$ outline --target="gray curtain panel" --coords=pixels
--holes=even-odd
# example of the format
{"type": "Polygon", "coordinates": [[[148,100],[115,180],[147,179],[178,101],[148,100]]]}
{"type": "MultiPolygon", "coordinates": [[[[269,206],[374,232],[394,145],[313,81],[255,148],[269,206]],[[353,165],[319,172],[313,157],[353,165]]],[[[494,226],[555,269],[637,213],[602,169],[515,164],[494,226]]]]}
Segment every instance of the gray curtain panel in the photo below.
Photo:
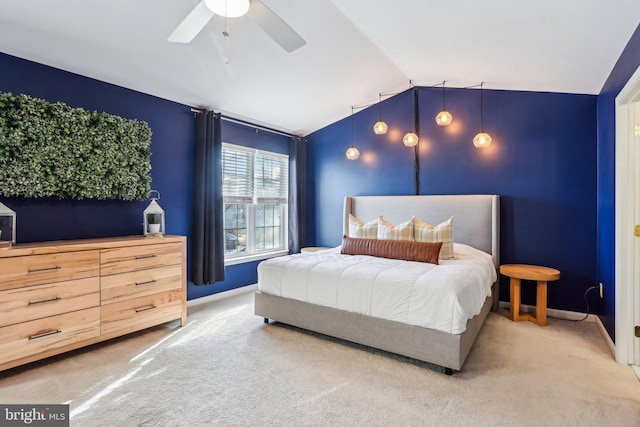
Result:
{"type": "Polygon", "coordinates": [[[197,115],[196,128],[195,181],[193,246],[192,255],[192,270],[191,278],[195,285],[211,284],[224,280],[224,244],[222,182],[222,156],[221,115],[210,111],[204,111],[197,115]]]}
{"type": "Polygon", "coordinates": [[[306,194],[307,154],[306,139],[294,136],[290,139],[289,162],[289,199],[288,203],[289,211],[289,249],[290,253],[299,253],[306,240],[306,194]]]}

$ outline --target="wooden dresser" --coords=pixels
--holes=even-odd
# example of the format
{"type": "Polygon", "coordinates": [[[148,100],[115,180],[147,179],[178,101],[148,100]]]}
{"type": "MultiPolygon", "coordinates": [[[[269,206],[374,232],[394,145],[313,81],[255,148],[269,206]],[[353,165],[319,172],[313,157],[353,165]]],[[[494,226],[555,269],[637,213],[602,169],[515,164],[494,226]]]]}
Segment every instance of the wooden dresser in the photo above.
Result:
{"type": "Polygon", "coordinates": [[[186,323],[186,238],[182,236],[149,237],[132,236],[127,237],[19,244],[8,250],[0,250],[0,370],[6,369],[174,320],[179,319],[183,327],[186,323]]]}

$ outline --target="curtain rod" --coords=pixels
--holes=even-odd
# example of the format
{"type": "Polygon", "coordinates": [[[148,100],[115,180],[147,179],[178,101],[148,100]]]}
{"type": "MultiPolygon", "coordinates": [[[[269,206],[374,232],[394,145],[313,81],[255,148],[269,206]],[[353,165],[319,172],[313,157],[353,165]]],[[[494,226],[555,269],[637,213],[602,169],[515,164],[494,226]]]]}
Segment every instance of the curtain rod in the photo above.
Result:
{"type": "Polygon", "coordinates": [[[285,132],[259,125],[243,120],[227,116],[221,113],[221,119],[233,123],[239,124],[244,126],[253,128],[256,130],[260,130],[287,137],[295,137],[302,138],[300,136],[285,132]]]}
{"type": "MultiPolygon", "coordinates": [[[[260,130],[283,136],[290,137],[294,137],[304,139],[303,137],[264,126],[255,124],[251,122],[224,115],[223,113],[217,113],[220,114],[221,119],[229,122],[239,124],[243,126],[254,128],[256,131],[260,130]]],[[[202,113],[204,110],[197,109],[192,107],[191,112],[198,114],[202,113]]]]}

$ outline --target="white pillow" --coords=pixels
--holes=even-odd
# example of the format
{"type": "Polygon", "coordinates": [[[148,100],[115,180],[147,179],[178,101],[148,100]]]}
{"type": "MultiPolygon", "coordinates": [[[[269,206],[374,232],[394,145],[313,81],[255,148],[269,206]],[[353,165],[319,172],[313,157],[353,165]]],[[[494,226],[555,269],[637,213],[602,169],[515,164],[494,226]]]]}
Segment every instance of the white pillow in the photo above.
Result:
{"type": "Polygon", "coordinates": [[[377,226],[377,239],[384,240],[393,240],[414,241],[414,227],[415,217],[413,217],[408,221],[394,226],[393,224],[385,220],[382,215],[379,215],[377,226]]]}
{"type": "Polygon", "coordinates": [[[429,242],[434,243],[439,242],[443,242],[440,252],[439,259],[449,259],[453,258],[453,216],[450,218],[435,226],[416,219],[414,225],[414,238],[416,242],[429,242]]]}
{"type": "Polygon", "coordinates": [[[376,219],[365,223],[357,218],[351,214],[349,214],[349,237],[376,239],[377,235],[378,220],[376,219]]]}

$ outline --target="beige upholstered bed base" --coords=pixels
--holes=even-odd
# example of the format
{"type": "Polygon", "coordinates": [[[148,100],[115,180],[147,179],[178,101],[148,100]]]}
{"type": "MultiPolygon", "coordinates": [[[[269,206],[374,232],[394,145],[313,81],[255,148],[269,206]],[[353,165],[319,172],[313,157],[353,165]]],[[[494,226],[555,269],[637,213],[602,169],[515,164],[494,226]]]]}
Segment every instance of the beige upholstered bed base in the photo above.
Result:
{"type": "Polygon", "coordinates": [[[449,375],[452,370],[460,370],[492,305],[492,297],[487,297],[480,314],[470,319],[464,333],[456,335],[393,321],[381,319],[277,296],[255,292],[255,313],[260,316],[300,328],[408,357],[444,367],[449,375]]]}
{"type": "MultiPolygon", "coordinates": [[[[461,334],[452,334],[393,321],[381,319],[277,296],[255,292],[255,314],[265,318],[266,323],[269,319],[312,331],[419,360],[444,367],[447,374],[451,375],[454,370],[460,370],[492,306],[497,307],[498,299],[498,283],[493,286],[493,297],[487,297],[480,313],[468,321],[466,331],[461,334]]],[[[346,197],[344,207],[345,227],[348,231],[348,213],[352,214],[361,219],[367,221],[381,214],[395,224],[409,219],[408,214],[415,215],[418,219],[435,225],[454,214],[454,241],[471,245],[491,254],[497,267],[499,256],[499,197],[494,195],[457,195],[451,196],[379,196],[346,197]]]]}

